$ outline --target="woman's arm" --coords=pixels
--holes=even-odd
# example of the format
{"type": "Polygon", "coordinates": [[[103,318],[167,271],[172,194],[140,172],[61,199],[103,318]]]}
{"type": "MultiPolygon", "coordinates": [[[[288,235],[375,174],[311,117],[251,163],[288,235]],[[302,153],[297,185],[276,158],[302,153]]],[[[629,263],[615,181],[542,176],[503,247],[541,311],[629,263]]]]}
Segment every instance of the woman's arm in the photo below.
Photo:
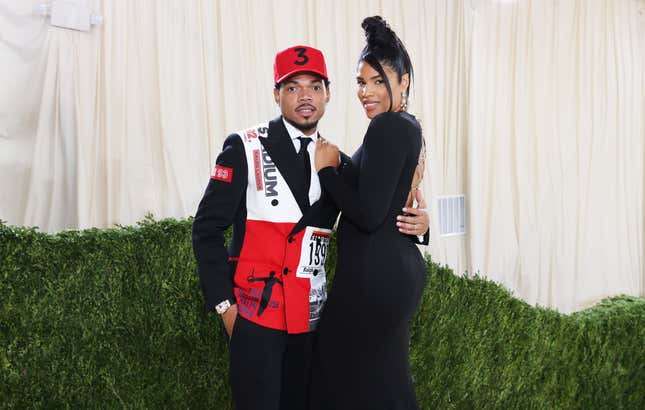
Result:
{"type": "Polygon", "coordinates": [[[358,173],[358,191],[354,190],[339,176],[334,167],[325,167],[319,170],[318,174],[322,185],[346,217],[365,232],[372,232],[379,228],[384,222],[391,204],[405,161],[409,147],[412,142],[411,123],[394,113],[384,113],[374,118],[370,124],[364,140],[362,159],[358,173]]]}

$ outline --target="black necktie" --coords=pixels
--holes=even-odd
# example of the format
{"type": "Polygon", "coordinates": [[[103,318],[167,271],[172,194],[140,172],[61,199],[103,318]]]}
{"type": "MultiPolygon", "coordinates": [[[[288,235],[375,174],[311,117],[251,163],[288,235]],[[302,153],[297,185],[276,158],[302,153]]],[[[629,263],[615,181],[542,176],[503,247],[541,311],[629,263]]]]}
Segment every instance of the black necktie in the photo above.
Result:
{"type": "Polygon", "coordinates": [[[303,170],[304,174],[304,190],[307,200],[307,204],[309,204],[309,193],[311,174],[311,170],[310,157],[308,153],[307,147],[310,142],[312,142],[311,138],[305,137],[297,137],[300,141],[300,149],[298,153],[299,160],[303,170]]]}

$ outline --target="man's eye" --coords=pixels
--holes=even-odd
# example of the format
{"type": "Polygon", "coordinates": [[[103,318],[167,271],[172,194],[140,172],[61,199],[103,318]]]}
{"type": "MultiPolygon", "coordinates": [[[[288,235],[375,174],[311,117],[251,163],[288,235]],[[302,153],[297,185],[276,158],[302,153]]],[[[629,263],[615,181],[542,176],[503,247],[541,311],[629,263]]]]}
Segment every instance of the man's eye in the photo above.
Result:
{"type": "Polygon", "coordinates": [[[296,90],[296,88],[294,87],[289,87],[286,89],[290,92],[295,92],[296,90]]]}
{"type": "Polygon", "coordinates": [[[315,91],[319,91],[323,88],[320,86],[314,86],[313,89],[315,91]]]}

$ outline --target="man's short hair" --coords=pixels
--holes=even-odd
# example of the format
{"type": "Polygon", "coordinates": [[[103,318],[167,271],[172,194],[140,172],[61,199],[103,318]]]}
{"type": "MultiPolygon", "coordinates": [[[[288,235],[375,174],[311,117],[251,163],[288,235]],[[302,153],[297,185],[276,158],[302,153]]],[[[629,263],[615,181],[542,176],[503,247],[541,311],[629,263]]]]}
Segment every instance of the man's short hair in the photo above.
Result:
{"type": "MultiPolygon", "coordinates": [[[[320,78],[323,82],[325,86],[325,88],[329,88],[330,82],[329,80],[322,78],[320,78]]],[[[275,86],[275,89],[280,90],[282,86],[282,81],[281,83],[277,83],[273,86],[275,86]]]]}

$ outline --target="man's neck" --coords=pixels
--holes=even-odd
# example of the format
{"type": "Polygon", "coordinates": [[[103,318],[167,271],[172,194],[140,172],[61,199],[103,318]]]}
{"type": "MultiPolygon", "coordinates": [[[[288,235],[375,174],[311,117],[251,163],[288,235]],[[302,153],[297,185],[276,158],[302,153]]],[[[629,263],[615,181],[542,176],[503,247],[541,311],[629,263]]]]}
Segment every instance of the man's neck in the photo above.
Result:
{"type": "Polygon", "coordinates": [[[292,122],[288,120],[284,117],[282,117],[282,119],[287,126],[290,127],[298,132],[303,134],[305,136],[309,137],[314,136],[317,132],[317,127],[310,128],[305,130],[302,129],[292,122]]]}

